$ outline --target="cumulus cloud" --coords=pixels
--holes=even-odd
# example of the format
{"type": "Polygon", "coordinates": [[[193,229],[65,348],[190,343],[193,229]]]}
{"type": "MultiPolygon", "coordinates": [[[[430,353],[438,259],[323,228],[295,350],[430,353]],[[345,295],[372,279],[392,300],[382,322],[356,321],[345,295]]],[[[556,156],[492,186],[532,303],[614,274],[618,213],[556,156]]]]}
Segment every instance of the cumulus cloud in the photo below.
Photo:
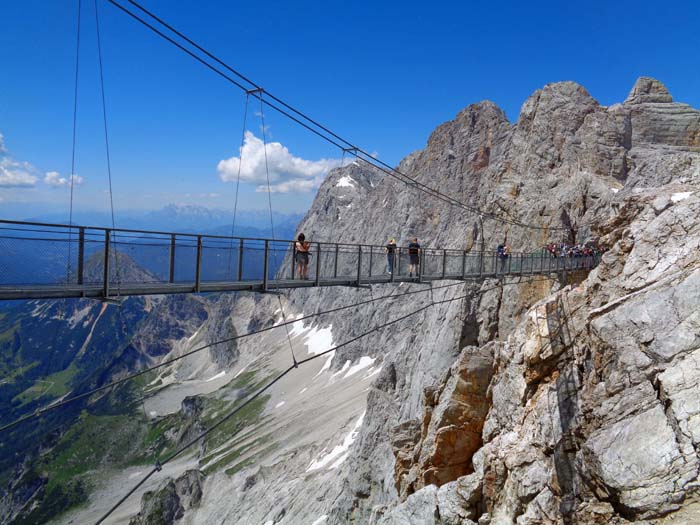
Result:
{"type": "Polygon", "coordinates": [[[24,162],[18,162],[6,156],[0,157],[0,187],[34,187],[38,179],[33,173],[35,171],[31,164],[24,162]]]}
{"type": "MultiPolygon", "coordinates": [[[[287,148],[278,142],[268,142],[267,147],[267,163],[269,171],[271,191],[279,193],[300,192],[309,192],[319,187],[325,176],[331,169],[340,165],[340,161],[336,159],[321,159],[314,161],[301,158],[291,154],[287,148]]],[[[256,184],[256,191],[267,192],[267,183],[265,165],[265,149],[263,141],[255,136],[252,132],[246,131],[243,144],[238,157],[234,156],[220,161],[217,166],[217,170],[222,181],[227,182],[236,181],[240,166],[240,177],[242,182],[256,184]]]]}
{"type": "MultiPolygon", "coordinates": [[[[44,179],[44,183],[50,186],[55,187],[60,187],[69,186],[70,182],[70,178],[62,177],[59,172],[54,171],[46,172],[44,179]]],[[[77,175],[73,175],[72,177],[74,185],[79,185],[83,183],[83,178],[77,175]]]]}
{"type": "Polygon", "coordinates": [[[10,157],[4,143],[4,136],[0,133],[0,187],[34,187],[38,179],[34,174],[36,170],[32,165],[26,162],[19,162],[10,157]]]}

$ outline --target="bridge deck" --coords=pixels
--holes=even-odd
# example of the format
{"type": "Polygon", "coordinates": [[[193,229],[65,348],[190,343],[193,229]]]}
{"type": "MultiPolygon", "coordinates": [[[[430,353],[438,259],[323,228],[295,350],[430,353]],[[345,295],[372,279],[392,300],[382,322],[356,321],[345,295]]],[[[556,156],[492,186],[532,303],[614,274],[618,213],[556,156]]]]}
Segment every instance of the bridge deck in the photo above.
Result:
{"type": "Polygon", "coordinates": [[[480,280],[493,277],[554,274],[580,269],[590,269],[598,263],[598,257],[554,258],[541,251],[530,253],[515,253],[505,259],[492,252],[472,252],[450,249],[421,249],[419,256],[404,247],[397,247],[394,257],[388,257],[384,246],[312,242],[308,280],[299,280],[294,241],[287,241],[134,230],[122,230],[0,220],[0,299],[108,298],[118,296],[237,291],[269,292],[279,289],[338,286],[363,286],[386,283],[414,283],[441,280],[480,280]],[[408,273],[410,263],[417,260],[420,277],[408,273]],[[387,273],[390,266],[394,276],[387,273]]]}

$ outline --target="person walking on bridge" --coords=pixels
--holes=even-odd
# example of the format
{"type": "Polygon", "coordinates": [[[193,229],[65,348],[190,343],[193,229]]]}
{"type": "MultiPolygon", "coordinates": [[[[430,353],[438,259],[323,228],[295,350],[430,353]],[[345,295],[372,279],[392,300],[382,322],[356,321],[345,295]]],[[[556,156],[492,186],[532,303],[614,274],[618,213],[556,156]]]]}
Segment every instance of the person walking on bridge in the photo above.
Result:
{"type": "Polygon", "coordinates": [[[308,268],[310,243],[306,241],[304,233],[300,233],[296,242],[295,243],[295,247],[296,255],[295,255],[297,266],[297,273],[302,280],[308,280],[308,268]]]}
{"type": "Polygon", "coordinates": [[[408,247],[409,255],[409,277],[413,277],[414,271],[418,275],[420,263],[420,258],[421,248],[417,238],[414,237],[411,243],[410,242],[408,247]]]}
{"type": "Polygon", "coordinates": [[[391,238],[385,248],[387,256],[387,274],[393,274],[396,255],[397,245],[395,239],[391,238]]]}

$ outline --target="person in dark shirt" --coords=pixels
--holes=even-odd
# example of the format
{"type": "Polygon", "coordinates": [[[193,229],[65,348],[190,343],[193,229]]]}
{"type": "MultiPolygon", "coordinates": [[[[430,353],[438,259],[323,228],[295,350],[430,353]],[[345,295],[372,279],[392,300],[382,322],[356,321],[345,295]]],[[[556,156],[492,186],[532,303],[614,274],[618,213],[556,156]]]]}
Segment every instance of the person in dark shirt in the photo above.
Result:
{"type": "Polygon", "coordinates": [[[295,244],[295,255],[297,266],[297,273],[300,279],[304,280],[308,280],[308,267],[310,251],[310,243],[306,241],[304,233],[300,233],[295,244]]]}
{"type": "Polygon", "coordinates": [[[418,276],[420,261],[420,252],[421,248],[417,238],[413,238],[412,242],[408,245],[409,257],[409,276],[413,277],[414,270],[418,276]]]}
{"type": "Polygon", "coordinates": [[[397,245],[394,238],[391,238],[388,244],[386,245],[385,249],[387,256],[387,273],[392,274],[393,272],[396,253],[397,245]]]}

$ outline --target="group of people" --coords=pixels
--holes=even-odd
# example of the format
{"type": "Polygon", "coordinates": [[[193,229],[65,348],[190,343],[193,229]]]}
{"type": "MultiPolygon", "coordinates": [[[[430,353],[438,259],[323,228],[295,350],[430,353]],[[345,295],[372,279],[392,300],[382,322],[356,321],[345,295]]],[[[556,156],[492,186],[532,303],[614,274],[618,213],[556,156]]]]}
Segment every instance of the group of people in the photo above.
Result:
{"type": "MultiPolygon", "coordinates": [[[[420,264],[421,247],[416,237],[415,236],[408,245],[409,263],[409,277],[413,277],[414,273],[418,275],[420,264]]],[[[385,250],[387,257],[387,266],[386,270],[389,275],[393,274],[397,256],[397,252],[399,249],[394,238],[390,238],[385,250]]]]}
{"type": "Polygon", "coordinates": [[[604,248],[596,244],[591,243],[579,244],[568,244],[563,242],[561,243],[549,243],[546,248],[551,257],[579,257],[596,256],[601,254],[604,252],[604,248]]]}
{"type": "MultiPolygon", "coordinates": [[[[304,233],[300,233],[295,243],[295,254],[294,258],[297,266],[297,274],[300,280],[308,280],[308,270],[309,258],[311,254],[310,249],[311,244],[307,241],[304,233]]],[[[418,275],[420,264],[421,247],[417,238],[414,237],[408,245],[409,263],[409,276],[413,277],[414,273],[418,275]]],[[[393,274],[397,259],[399,248],[394,238],[391,238],[385,248],[387,259],[386,273],[393,274]]]]}

